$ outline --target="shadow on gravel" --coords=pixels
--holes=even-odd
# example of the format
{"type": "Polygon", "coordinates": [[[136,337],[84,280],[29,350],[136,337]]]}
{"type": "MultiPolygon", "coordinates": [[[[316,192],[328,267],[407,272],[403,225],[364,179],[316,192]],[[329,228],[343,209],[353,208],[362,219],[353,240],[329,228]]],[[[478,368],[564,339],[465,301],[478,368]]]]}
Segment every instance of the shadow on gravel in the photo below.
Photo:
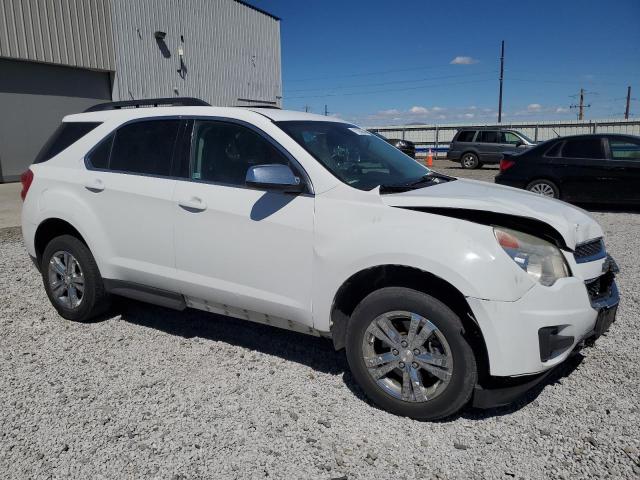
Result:
{"type": "Polygon", "coordinates": [[[182,312],[137,302],[132,300],[118,299],[111,315],[120,314],[122,320],[138,325],[162,331],[172,335],[188,338],[198,338],[222,342],[275,356],[308,366],[320,372],[337,375],[348,370],[346,359],[343,352],[335,352],[331,340],[246,321],[193,309],[188,309],[182,312]]]}
{"type": "Polygon", "coordinates": [[[483,420],[488,418],[501,416],[510,414],[519,410],[535,401],[542,391],[549,385],[560,384],[562,379],[567,377],[575,371],[586,357],[579,352],[570,357],[550,374],[539,384],[534,387],[513,403],[506,406],[488,409],[481,409],[470,407],[465,408],[458,415],[445,421],[450,421],[460,417],[471,420],[483,420]]]}
{"type": "MultiPolygon", "coordinates": [[[[180,312],[131,300],[119,299],[109,317],[120,313],[122,320],[144,327],[151,328],[184,338],[197,338],[222,342],[279,357],[283,359],[305,365],[319,372],[341,376],[344,383],[357,398],[378,409],[364,394],[353,378],[348,367],[344,351],[335,352],[331,340],[303,334],[211,313],[190,309],[180,312]]],[[[511,405],[489,409],[481,409],[467,407],[452,417],[442,420],[444,424],[461,418],[480,421],[488,418],[510,414],[521,409],[534,401],[546,386],[559,383],[577,369],[585,357],[578,352],[566,361],[539,384],[511,405]]]]}

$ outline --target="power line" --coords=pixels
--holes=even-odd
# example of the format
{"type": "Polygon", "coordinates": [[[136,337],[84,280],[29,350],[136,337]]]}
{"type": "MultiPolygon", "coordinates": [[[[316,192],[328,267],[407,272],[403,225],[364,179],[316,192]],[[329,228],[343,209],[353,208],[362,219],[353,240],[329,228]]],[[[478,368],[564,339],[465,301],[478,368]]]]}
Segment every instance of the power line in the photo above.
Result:
{"type": "Polygon", "coordinates": [[[487,78],[464,82],[454,82],[435,84],[430,84],[412,87],[399,88],[378,90],[362,92],[333,93],[318,95],[307,95],[287,97],[282,97],[286,100],[297,99],[322,98],[340,96],[354,96],[374,94],[381,93],[394,92],[416,90],[428,88],[434,88],[467,84],[481,83],[494,80],[494,78],[487,78]]]}
{"type": "Polygon", "coordinates": [[[292,93],[312,91],[316,91],[331,90],[349,88],[356,88],[372,86],[380,86],[398,84],[436,80],[452,78],[459,78],[496,73],[496,70],[487,71],[453,75],[449,75],[433,77],[428,77],[416,79],[391,81],[386,82],[359,84],[347,85],[328,87],[305,88],[303,89],[288,90],[287,93],[292,93]]]}
{"type": "Polygon", "coordinates": [[[424,66],[390,70],[370,72],[355,73],[351,74],[335,75],[320,77],[306,78],[289,80],[287,81],[291,83],[298,82],[304,82],[316,80],[321,80],[341,78],[348,78],[364,76],[381,75],[392,73],[412,71],[427,70],[441,69],[446,68],[450,68],[450,65],[433,65],[431,66],[424,66]]]}

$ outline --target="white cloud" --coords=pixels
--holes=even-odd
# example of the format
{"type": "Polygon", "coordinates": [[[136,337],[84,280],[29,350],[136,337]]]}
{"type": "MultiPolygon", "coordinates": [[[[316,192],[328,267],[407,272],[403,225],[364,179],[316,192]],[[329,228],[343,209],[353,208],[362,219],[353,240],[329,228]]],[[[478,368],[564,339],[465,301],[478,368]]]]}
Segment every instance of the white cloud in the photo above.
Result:
{"type": "Polygon", "coordinates": [[[542,109],[542,105],[537,103],[532,103],[527,106],[527,110],[530,112],[540,112],[542,109]]]}
{"type": "Polygon", "coordinates": [[[470,119],[475,117],[474,113],[466,113],[462,116],[465,118],[466,118],[470,119]]]}
{"type": "Polygon", "coordinates": [[[451,60],[450,64],[459,65],[466,65],[475,64],[479,62],[478,60],[473,58],[469,56],[457,56],[452,60],[451,60]]]}
{"type": "Polygon", "coordinates": [[[435,106],[430,109],[434,112],[441,112],[445,110],[443,107],[435,106]]]}
{"type": "Polygon", "coordinates": [[[472,111],[477,109],[478,108],[474,105],[472,105],[468,107],[469,110],[473,110],[472,111]]]}
{"type": "Polygon", "coordinates": [[[569,109],[567,108],[561,107],[557,107],[555,111],[555,113],[565,113],[569,112],[569,109]]]}
{"type": "Polygon", "coordinates": [[[401,112],[397,109],[389,109],[387,110],[383,110],[378,112],[378,115],[387,116],[395,116],[400,114],[401,112]]]}
{"type": "Polygon", "coordinates": [[[430,111],[426,108],[421,106],[413,106],[409,111],[413,114],[428,114],[429,112],[430,111]]]}

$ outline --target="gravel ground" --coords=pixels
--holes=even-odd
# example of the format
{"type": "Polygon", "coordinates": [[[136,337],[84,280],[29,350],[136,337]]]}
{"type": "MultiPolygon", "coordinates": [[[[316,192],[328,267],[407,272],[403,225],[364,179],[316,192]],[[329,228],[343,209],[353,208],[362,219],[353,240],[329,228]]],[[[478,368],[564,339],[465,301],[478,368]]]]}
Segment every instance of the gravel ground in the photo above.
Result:
{"type": "MultiPolygon", "coordinates": [[[[0,230],[0,469],[7,478],[314,478],[322,479],[455,478],[640,478],[640,423],[640,333],[637,325],[640,300],[640,222],[636,213],[593,213],[606,230],[608,247],[620,265],[619,287],[622,298],[618,319],[608,335],[568,363],[564,371],[511,407],[485,411],[468,408],[451,420],[428,424],[387,414],[367,402],[349,374],[343,352],[334,352],[329,341],[196,311],[180,313],[133,302],[121,302],[108,317],[88,325],[63,321],[48,303],[39,276],[25,253],[18,228],[0,230]]],[[[459,174],[459,170],[439,163],[435,167],[444,173],[459,174]]],[[[491,179],[496,170],[485,169],[474,173],[491,179]]]]}

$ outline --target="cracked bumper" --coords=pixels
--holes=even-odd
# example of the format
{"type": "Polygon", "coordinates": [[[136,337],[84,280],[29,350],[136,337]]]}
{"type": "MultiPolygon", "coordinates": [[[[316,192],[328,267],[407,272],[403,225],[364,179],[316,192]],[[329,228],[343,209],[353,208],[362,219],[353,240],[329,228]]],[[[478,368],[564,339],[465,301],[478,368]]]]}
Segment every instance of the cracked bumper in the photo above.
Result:
{"type": "Polygon", "coordinates": [[[501,302],[468,297],[468,302],[482,331],[488,351],[491,376],[510,376],[531,375],[546,371],[560,364],[569,356],[576,346],[588,338],[593,338],[600,311],[618,304],[618,291],[614,287],[606,306],[593,308],[583,281],[575,276],[558,280],[552,287],[536,285],[520,299],[514,302],[501,302]],[[573,341],[564,345],[562,350],[543,361],[541,353],[539,331],[546,327],[558,327],[558,333],[565,337],[573,337],[573,341]]]}

